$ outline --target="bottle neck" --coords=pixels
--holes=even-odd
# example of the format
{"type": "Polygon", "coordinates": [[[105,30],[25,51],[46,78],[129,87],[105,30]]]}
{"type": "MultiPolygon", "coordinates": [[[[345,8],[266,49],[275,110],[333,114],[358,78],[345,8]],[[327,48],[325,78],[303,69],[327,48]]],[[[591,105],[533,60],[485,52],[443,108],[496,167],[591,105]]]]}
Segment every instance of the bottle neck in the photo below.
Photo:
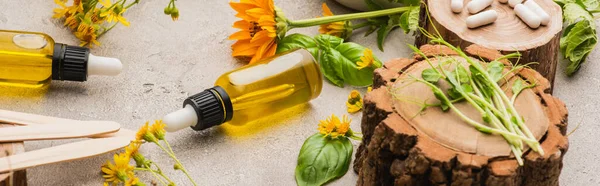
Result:
{"type": "Polygon", "coordinates": [[[54,48],[52,66],[52,80],[78,81],[86,81],[88,72],[87,73],[88,60],[90,52],[88,48],[73,46],[65,45],[67,44],[55,43],[54,48]]]}
{"type": "Polygon", "coordinates": [[[198,130],[203,130],[211,127],[216,126],[231,120],[233,115],[233,110],[232,103],[230,97],[227,93],[223,88],[219,86],[215,86],[215,87],[207,89],[195,95],[191,96],[184,101],[183,107],[189,105],[193,107],[196,113],[198,119],[196,124],[191,129],[198,130]]]}

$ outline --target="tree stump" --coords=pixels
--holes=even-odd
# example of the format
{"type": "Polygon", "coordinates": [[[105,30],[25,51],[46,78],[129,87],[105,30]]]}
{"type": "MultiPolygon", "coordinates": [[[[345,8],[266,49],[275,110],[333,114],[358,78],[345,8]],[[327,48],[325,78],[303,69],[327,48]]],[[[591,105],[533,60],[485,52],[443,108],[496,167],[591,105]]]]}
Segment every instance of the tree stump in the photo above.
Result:
{"type": "MultiPolygon", "coordinates": [[[[18,170],[20,171],[16,171],[9,173],[0,173],[0,186],[27,186],[26,171],[24,170],[18,170]]],[[[0,157],[4,157],[8,154],[16,154],[25,152],[23,142],[19,142],[15,143],[0,143],[0,157]]],[[[0,127],[8,127],[12,126],[12,125],[0,123],[0,127]]]]}
{"type": "MultiPolygon", "coordinates": [[[[450,0],[425,0],[431,17],[431,21],[428,20],[426,7],[422,4],[420,19],[420,26],[424,28],[430,33],[435,34],[434,26],[443,38],[454,46],[458,46],[464,48],[472,44],[476,44],[490,49],[497,50],[505,54],[516,52],[520,52],[522,56],[519,60],[515,59],[510,60],[514,63],[524,64],[537,61],[538,65],[531,65],[531,67],[539,72],[544,77],[550,81],[551,87],[554,81],[555,73],[559,59],[559,44],[562,27],[562,8],[551,0],[535,0],[547,13],[551,15],[551,20],[548,25],[533,29],[529,28],[526,24],[517,17],[512,8],[507,4],[502,4],[497,1],[483,11],[491,9],[496,10],[498,14],[498,19],[492,24],[473,29],[466,28],[466,18],[470,15],[466,8],[467,3],[472,0],[465,0],[464,4],[465,6],[464,10],[458,14],[453,13],[450,8],[450,0]]],[[[427,37],[420,33],[416,36],[415,45],[419,47],[430,42],[427,37]]],[[[552,92],[552,87],[547,91],[552,92]]]]}
{"type": "MultiPolygon", "coordinates": [[[[537,72],[528,68],[514,73],[500,83],[502,87],[508,87],[507,94],[511,97],[510,86],[519,77],[527,82],[536,82],[537,86],[521,93],[515,102],[515,106],[542,147],[545,152],[544,156],[530,150],[524,150],[524,166],[519,166],[507,143],[501,136],[483,134],[464,122],[451,111],[443,112],[437,107],[429,107],[422,113],[417,113],[420,107],[406,100],[393,98],[392,93],[418,101],[426,100],[430,103],[439,102],[434,97],[432,92],[421,83],[408,84],[409,80],[408,75],[416,75],[429,66],[419,55],[411,59],[396,59],[389,61],[381,68],[375,70],[373,90],[365,95],[363,116],[361,125],[363,140],[357,151],[354,169],[359,175],[358,185],[511,185],[542,186],[557,185],[562,166],[562,159],[568,148],[568,143],[566,133],[568,113],[565,106],[561,101],[544,92],[551,87],[549,82],[537,72]]],[[[420,49],[428,56],[445,56],[438,59],[432,58],[432,63],[449,58],[461,59],[451,50],[443,46],[424,45],[420,49]]],[[[503,56],[500,52],[473,45],[466,48],[465,52],[475,59],[491,60],[503,56]]],[[[481,117],[468,103],[456,103],[457,108],[473,119],[481,117]]]]}

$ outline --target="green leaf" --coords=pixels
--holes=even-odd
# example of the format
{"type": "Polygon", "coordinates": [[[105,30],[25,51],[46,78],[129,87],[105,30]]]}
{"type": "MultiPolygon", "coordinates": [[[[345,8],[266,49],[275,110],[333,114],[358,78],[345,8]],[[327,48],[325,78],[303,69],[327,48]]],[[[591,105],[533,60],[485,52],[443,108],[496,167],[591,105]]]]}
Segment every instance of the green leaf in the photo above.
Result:
{"type": "Polygon", "coordinates": [[[577,0],[576,2],[581,5],[582,5],[588,10],[596,10],[600,9],[600,2],[597,0],[577,0]]]}
{"type": "Polygon", "coordinates": [[[377,38],[378,48],[382,51],[384,51],[383,46],[384,42],[391,31],[400,26],[401,19],[401,15],[390,15],[387,23],[386,24],[382,24],[377,32],[378,33],[377,38]]]}
{"type": "Polygon", "coordinates": [[[458,74],[458,79],[460,83],[465,83],[469,82],[470,78],[468,73],[464,67],[462,65],[458,64],[456,69],[455,70],[456,72],[454,73],[458,74]]]}
{"type": "Polygon", "coordinates": [[[335,69],[340,67],[335,66],[336,62],[332,62],[329,58],[325,56],[325,52],[321,52],[319,56],[318,60],[320,63],[321,71],[325,77],[327,79],[333,84],[339,87],[344,87],[344,81],[341,77],[337,75],[335,69]]]}
{"type": "Polygon", "coordinates": [[[464,91],[466,93],[470,93],[474,91],[472,86],[469,84],[463,84],[461,85],[462,91],[464,91]]]}
{"type": "Polygon", "coordinates": [[[383,9],[380,5],[376,3],[372,0],[365,0],[365,4],[367,5],[369,10],[372,11],[381,10],[383,9]]]}
{"type": "Polygon", "coordinates": [[[317,45],[314,39],[311,37],[305,35],[299,34],[295,33],[297,34],[292,34],[287,36],[279,41],[278,42],[277,50],[276,53],[282,53],[288,51],[294,50],[295,49],[302,48],[307,50],[316,58],[318,55],[318,50],[317,45]]]}
{"type": "Polygon", "coordinates": [[[503,75],[502,73],[504,69],[504,64],[500,62],[496,61],[491,61],[487,66],[487,70],[489,74],[494,82],[498,82],[502,77],[503,75]]]}
{"type": "Polygon", "coordinates": [[[322,49],[330,48],[334,48],[338,46],[344,42],[344,39],[334,36],[326,34],[322,34],[315,36],[315,39],[314,39],[318,45],[319,49],[324,50],[322,49]]]}
{"type": "Polygon", "coordinates": [[[435,70],[436,69],[429,68],[424,70],[423,71],[421,75],[422,79],[431,83],[437,83],[442,76],[442,75],[435,70]]]}
{"type": "Polygon", "coordinates": [[[404,5],[418,5],[420,2],[420,0],[388,0],[389,2],[394,3],[400,3],[404,5]]]}
{"type": "Polygon", "coordinates": [[[563,9],[563,15],[565,24],[567,25],[564,29],[563,34],[560,40],[560,49],[564,56],[569,60],[569,64],[566,69],[567,75],[571,75],[578,71],[581,66],[585,61],[586,58],[591,52],[597,44],[596,26],[595,21],[591,13],[586,10],[586,7],[591,6],[598,6],[598,2],[589,2],[585,0],[579,0],[575,3],[572,2],[564,4],[563,9]]]}
{"type": "Polygon", "coordinates": [[[374,56],[374,65],[359,70],[356,62],[361,61],[360,57],[362,57],[366,48],[356,43],[349,42],[347,43],[343,43],[334,48],[328,48],[322,51],[325,58],[330,61],[335,72],[336,76],[340,77],[345,82],[351,85],[356,86],[367,86],[372,84],[373,75],[373,71],[377,68],[382,66],[382,62],[378,58],[374,56]]]}
{"type": "Polygon", "coordinates": [[[463,98],[462,94],[460,94],[459,90],[456,88],[451,88],[449,89],[448,89],[447,93],[450,99],[454,100],[461,99],[463,98]]]}
{"type": "Polygon", "coordinates": [[[411,6],[409,11],[406,12],[401,15],[400,20],[400,27],[404,30],[405,34],[416,31],[417,30],[419,26],[420,6],[411,6]]]}
{"type": "Polygon", "coordinates": [[[296,181],[299,186],[319,186],[325,184],[330,181],[343,176],[348,171],[353,149],[353,146],[348,138],[344,137],[337,139],[324,138],[322,134],[317,133],[308,138],[304,143],[300,151],[298,158],[298,163],[295,172],[296,181]]]}
{"type": "Polygon", "coordinates": [[[523,89],[523,81],[521,79],[517,79],[513,84],[512,89],[513,95],[515,94],[519,94],[523,89]]]}
{"type": "Polygon", "coordinates": [[[564,22],[566,25],[570,25],[583,19],[584,20],[593,20],[593,16],[581,5],[576,3],[568,3],[563,6],[563,16],[564,22]]]}

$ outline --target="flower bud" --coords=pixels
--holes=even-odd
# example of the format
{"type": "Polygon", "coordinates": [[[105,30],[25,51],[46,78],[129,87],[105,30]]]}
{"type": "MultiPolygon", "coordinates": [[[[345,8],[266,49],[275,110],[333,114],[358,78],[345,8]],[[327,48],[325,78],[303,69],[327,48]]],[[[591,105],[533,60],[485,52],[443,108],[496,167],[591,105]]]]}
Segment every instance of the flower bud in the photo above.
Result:
{"type": "Polygon", "coordinates": [[[174,164],[174,168],[173,166],[174,170],[182,170],[182,165],[178,163],[174,164]]]}

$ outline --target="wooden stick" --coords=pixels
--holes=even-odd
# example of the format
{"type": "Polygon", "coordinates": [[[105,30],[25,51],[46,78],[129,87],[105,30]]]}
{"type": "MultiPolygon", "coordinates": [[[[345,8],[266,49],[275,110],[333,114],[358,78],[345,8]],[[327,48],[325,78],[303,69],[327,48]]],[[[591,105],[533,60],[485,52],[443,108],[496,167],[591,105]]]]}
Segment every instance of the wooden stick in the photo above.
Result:
{"type": "Polygon", "coordinates": [[[23,153],[6,157],[0,158],[0,173],[5,173],[11,171],[20,170],[41,165],[75,160],[94,156],[116,150],[130,144],[131,138],[129,137],[112,137],[108,138],[103,138],[93,139],[42,149],[23,153]]]}
{"type": "Polygon", "coordinates": [[[45,116],[32,114],[17,112],[5,110],[0,110],[0,122],[21,125],[26,125],[45,124],[66,123],[70,123],[79,122],[81,121],[60,118],[45,116]]]}
{"type": "Polygon", "coordinates": [[[114,122],[104,121],[97,121],[95,122],[86,122],[79,124],[63,124],[41,125],[10,127],[0,128],[0,142],[8,142],[23,141],[40,140],[59,139],[63,139],[87,137],[117,132],[120,128],[120,124],[114,122]]]}

